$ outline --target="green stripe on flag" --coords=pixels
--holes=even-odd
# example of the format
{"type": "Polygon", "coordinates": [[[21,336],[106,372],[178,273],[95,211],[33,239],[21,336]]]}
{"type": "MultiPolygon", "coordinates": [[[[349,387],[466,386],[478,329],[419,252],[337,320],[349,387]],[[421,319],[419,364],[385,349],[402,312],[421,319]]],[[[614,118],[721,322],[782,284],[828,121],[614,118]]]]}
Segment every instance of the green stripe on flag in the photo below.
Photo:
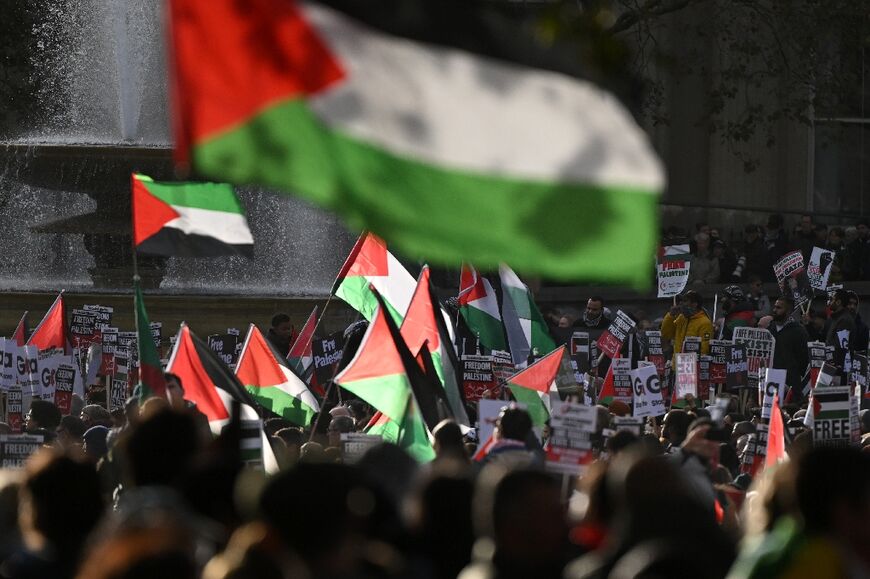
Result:
{"type": "Polygon", "coordinates": [[[194,183],[190,182],[155,182],[149,177],[137,173],[136,178],[140,180],[151,194],[170,205],[233,213],[243,214],[244,210],[231,185],[224,183],[198,182],[194,183]]]}
{"type": "MultiPolygon", "coordinates": [[[[351,276],[343,279],[335,291],[335,295],[344,301],[360,313],[367,320],[372,321],[374,315],[378,307],[378,303],[370,288],[370,281],[365,276],[351,276]]],[[[402,323],[403,316],[397,312],[393,306],[385,300],[388,311],[398,326],[402,323]]]]}
{"type": "Polygon", "coordinates": [[[276,387],[254,387],[246,385],[246,389],[257,403],[290,422],[303,427],[308,426],[312,417],[315,413],[313,409],[303,403],[300,399],[290,395],[276,387]]]}
{"type": "Polygon", "coordinates": [[[543,427],[549,418],[549,413],[542,400],[539,392],[513,384],[508,383],[510,390],[517,402],[521,403],[526,405],[526,409],[532,420],[533,425],[537,427],[543,427]]]}
{"type": "Polygon", "coordinates": [[[655,249],[659,197],[653,192],[634,188],[578,183],[561,183],[514,179],[438,167],[396,155],[326,127],[315,116],[304,101],[282,102],[248,119],[247,123],[194,147],[193,162],[203,174],[211,174],[236,183],[254,183],[293,190],[342,214],[352,227],[386,233],[404,252],[442,263],[454,263],[462,255],[482,267],[496,268],[510,254],[512,266],[529,273],[546,272],[550,277],[595,279],[601,282],[628,282],[641,288],[650,285],[649,260],[655,249]],[[577,215],[589,216],[582,227],[577,227],[577,215]],[[565,230],[576,232],[566,244],[565,230]],[[488,226],[481,227],[482,215],[488,226]]]}

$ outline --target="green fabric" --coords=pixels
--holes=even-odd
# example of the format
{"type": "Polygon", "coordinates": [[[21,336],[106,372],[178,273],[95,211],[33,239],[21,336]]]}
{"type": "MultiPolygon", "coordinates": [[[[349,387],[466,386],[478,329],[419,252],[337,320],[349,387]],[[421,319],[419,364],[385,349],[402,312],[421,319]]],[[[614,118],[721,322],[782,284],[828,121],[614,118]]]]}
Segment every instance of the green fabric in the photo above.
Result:
{"type": "Polygon", "coordinates": [[[411,394],[411,387],[407,376],[403,374],[393,374],[349,382],[339,382],[340,386],[358,396],[392,420],[401,420],[405,413],[408,402],[408,398],[411,394]]]}
{"type": "Polygon", "coordinates": [[[483,311],[472,306],[464,306],[460,308],[460,313],[471,331],[478,337],[482,345],[491,350],[508,350],[504,329],[502,322],[483,311]]]}
{"type": "Polygon", "coordinates": [[[434,263],[454,265],[465,259],[479,267],[496,269],[502,261],[526,273],[564,279],[586,279],[609,283],[628,283],[641,289],[651,286],[650,259],[656,248],[658,196],[638,189],[512,179],[436,166],[393,154],[329,128],[317,119],[304,101],[284,101],[250,118],[247,123],[194,146],[193,164],[202,175],[238,184],[253,183],[291,191],[341,214],[353,228],[367,229],[384,236],[409,256],[424,257],[434,263]],[[576,232],[565,244],[565,230],[576,232]]]}
{"type": "Polygon", "coordinates": [[[508,383],[510,390],[517,402],[521,403],[526,405],[526,409],[530,416],[535,427],[543,427],[549,418],[549,413],[538,391],[522,387],[515,384],[508,383]]]}
{"type": "Polygon", "coordinates": [[[139,280],[134,278],[134,290],[135,322],[137,330],[137,342],[140,366],[139,375],[139,384],[140,388],[139,397],[140,402],[155,396],[165,397],[165,382],[159,355],[151,334],[150,323],[145,307],[139,280]]]}
{"type": "Polygon", "coordinates": [[[152,195],[171,205],[240,214],[244,214],[244,210],[231,185],[225,183],[157,182],[144,175],[137,174],[136,178],[143,184],[152,195]]]}
{"type": "Polygon", "coordinates": [[[315,411],[299,399],[276,387],[257,387],[246,385],[246,389],[257,403],[273,412],[291,423],[304,427],[308,425],[315,411]]]}
{"type": "MultiPolygon", "coordinates": [[[[370,288],[370,282],[365,276],[350,276],[343,279],[336,290],[335,295],[359,312],[366,319],[371,322],[378,308],[378,302],[370,288]]],[[[397,325],[401,325],[403,317],[387,300],[382,294],[384,301],[391,316],[397,325]]]]}

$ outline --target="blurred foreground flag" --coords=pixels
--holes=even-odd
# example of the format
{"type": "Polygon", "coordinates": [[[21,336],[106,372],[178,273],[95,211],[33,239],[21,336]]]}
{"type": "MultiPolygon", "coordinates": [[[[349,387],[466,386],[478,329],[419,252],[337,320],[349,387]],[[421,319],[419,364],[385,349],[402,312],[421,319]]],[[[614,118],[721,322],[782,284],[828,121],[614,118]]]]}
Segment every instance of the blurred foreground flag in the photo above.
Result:
{"type": "Polygon", "coordinates": [[[203,176],[233,183],[255,183],[291,191],[341,214],[352,227],[374,231],[404,254],[447,265],[465,260],[494,270],[502,261],[525,272],[559,278],[650,284],[650,260],[655,248],[657,201],[664,184],[663,170],[644,134],[616,98],[591,83],[562,72],[562,57],[536,47],[526,28],[494,7],[459,1],[394,0],[296,3],[285,0],[216,1],[170,0],[176,158],[203,176]]]}
{"type": "Polygon", "coordinates": [[[253,240],[243,208],[231,185],[223,183],[158,182],[145,175],[132,174],[132,196],[134,241],[137,251],[144,254],[171,256],[204,257],[238,254],[251,257],[253,250],[253,240]]]}

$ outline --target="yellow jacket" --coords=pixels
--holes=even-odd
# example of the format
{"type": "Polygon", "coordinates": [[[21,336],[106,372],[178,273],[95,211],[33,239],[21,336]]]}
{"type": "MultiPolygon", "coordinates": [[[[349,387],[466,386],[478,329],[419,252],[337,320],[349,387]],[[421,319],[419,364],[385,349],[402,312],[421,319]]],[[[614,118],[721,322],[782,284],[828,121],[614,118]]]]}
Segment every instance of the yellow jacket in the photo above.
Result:
{"type": "Polygon", "coordinates": [[[676,354],[682,352],[683,342],[687,336],[700,337],[701,341],[700,351],[701,355],[709,354],[709,341],[713,334],[712,322],[704,311],[700,311],[687,319],[682,313],[674,319],[668,311],[662,322],[661,331],[663,340],[673,340],[674,346],[674,362],[676,354]]]}

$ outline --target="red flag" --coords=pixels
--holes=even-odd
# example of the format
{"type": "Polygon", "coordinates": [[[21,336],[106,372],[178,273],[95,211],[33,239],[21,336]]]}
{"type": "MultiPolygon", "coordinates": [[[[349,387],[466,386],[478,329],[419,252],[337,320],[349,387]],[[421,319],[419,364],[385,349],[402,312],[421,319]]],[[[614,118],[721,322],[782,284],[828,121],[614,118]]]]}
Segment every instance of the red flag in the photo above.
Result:
{"type": "Polygon", "coordinates": [[[781,412],[779,406],[778,394],[775,393],[772,404],[769,426],[767,444],[767,449],[765,463],[765,467],[769,467],[786,459],[785,446],[785,438],[784,425],[781,412]]]}
{"type": "Polygon", "coordinates": [[[31,335],[27,342],[28,345],[35,345],[41,350],[45,350],[54,348],[61,349],[67,354],[71,354],[72,350],[67,334],[65,305],[63,298],[63,292],[61,292],[40,323],[31,335]]]}
{"type": "MultiPolygon", "coordinates": [[[[600,404],[609,405],[614,399],[616,395],[614,384],[613,369],[613,363],[609,367],[600,392],[598,396],[598,401],[600,404]]],[[[614,359],[619,358],[619,353],[617,353],[614,359]]]]}
{"type": "Polygon", "coordinates": [[[26,323],[27,311],[25,311],[20,320],[13,333],[13,338],[16,342],[19,347],[24,346],[27,341],[27,335],[26,323]]]}

